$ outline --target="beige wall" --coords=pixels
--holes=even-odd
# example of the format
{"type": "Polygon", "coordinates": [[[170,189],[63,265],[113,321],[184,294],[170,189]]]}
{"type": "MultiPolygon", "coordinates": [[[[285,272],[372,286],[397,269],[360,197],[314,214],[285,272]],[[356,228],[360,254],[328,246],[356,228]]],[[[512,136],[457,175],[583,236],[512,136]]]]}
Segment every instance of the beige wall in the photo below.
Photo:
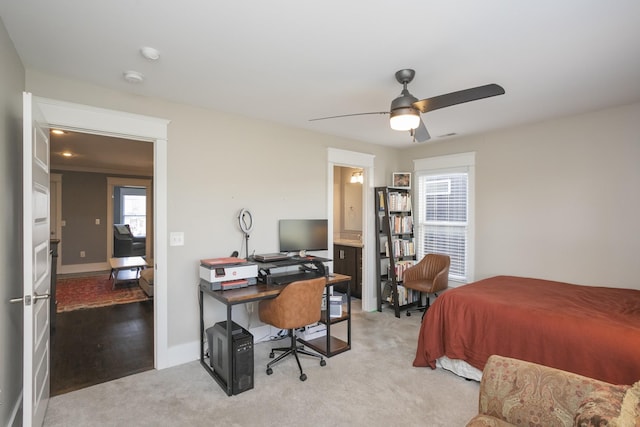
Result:
{"type": "Polygon", "coordinates": [[[401,165],[412,171],[414,159],[471,151],[476,151],[476,275],[476,279],[503,274],[536,277],[592,285],[614,286],[640,289],[640,261],[640,157],[640,103],[472,137],[462,137],[431,144],[426,144],[401,152],[401,165]]]}
{"type": "MultiPolygon", "coordinates": [[[[232,251],[241,249],[243,235],[237,224],[237,215],[241,208],[250,209],[255,224],[248,241],[250,252],[277,252],[277,220],[281,218],[327,218],[327,148],[332,147],[375,155],[375,185],[384,185],[397,161],[397,152],[392,149],[281,126],[271,123],[165,101],[126,94],[27,70],[27,88],[37,96],[158,117],[171,120],[168,130],[168,232],[183,231],[186,245],[168,248],[169,346],[191,343],[198,339],[197,297],[198,263],[201,258],[228,256],[232,251]]],[[[215,313],[208,323],[225,318],[226,313],[223,306],[216,304],[206,311],[215,313]]],[[[236,310],[233,315],[243,316],[243,311],[236,310]]]]}
{"type": "Polygon", "coordinates": [[[22,149],[22,92],[25,86],[24,68],[0,19],[0,196],[3,204],[0,210],[0,349],[0,417],[0,425],[21,425],[21,412],[16,410],[21,401],[22,383],[23,310],[20,304],[9,304],[8,300],[22,295],[22,233],[22,172],[21,167],[22,149]]]}

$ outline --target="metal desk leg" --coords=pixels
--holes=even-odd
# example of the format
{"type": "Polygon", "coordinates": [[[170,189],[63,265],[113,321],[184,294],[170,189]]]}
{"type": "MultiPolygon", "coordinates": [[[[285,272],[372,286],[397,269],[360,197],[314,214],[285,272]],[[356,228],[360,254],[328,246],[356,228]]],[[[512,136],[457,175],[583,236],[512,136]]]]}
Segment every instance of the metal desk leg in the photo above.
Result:
{"type": "Polygon", "coordinates": [[[348,315],[347,324],[347,344],[349,349],[351,349],[351,281],[350,279],[347,283],[347,311],[348,315]]]}
{"type": "Polygon", "coordinates": [[[232,320],[232,305],[228,304],[227,307],[227,344],[227,361],[228,359],[227,368],[226,378],[227,386],[227,395],[231,396],[233,393],[232,384],[233,386],[232,371],[233,357],[232,320]]]}
{"type": "Polygon", "coordinates": [[[203,291],[199,288],[199,298],[200,332],[200,360],[201,364],[205,364],[204,357],[204,331],[203,308],[203,291]]]}
{"type": "Polygon", "coordinates": [[[326,353],[327,357],[331,357],[331,327],[330,304],[330,296],[329,292],[333,285],[325,286],[326,302],[326,309],[325,314],[326,312],[326,353]]]}

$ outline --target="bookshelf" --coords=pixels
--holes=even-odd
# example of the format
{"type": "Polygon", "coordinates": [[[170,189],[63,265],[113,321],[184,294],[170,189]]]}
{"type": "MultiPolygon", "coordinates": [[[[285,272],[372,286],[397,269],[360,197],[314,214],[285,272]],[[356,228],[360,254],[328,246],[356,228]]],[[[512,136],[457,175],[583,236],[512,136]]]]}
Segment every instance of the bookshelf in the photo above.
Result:
{"type": "Polygon", "coordinates": [[[420,297],[419,293],[405,288],[402,284],[403,272],[416,263],[411,196],[410,189],[388,187],[375,187],[376,228],[376,267],[378,311],[382,311],[382,305],[386,304],[394,309],[396,317],[400,317],[400,310],[416,304],[420,297]]]}

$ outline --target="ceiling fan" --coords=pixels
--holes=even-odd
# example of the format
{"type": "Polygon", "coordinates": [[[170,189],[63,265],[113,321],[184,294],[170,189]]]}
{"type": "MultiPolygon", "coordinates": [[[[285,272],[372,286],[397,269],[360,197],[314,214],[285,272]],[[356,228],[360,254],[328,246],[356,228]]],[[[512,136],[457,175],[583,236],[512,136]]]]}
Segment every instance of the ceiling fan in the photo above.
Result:
{"type": "Polygon", "coordinates": [[[390,114],[390,125],[392,129],[402,131],[409,131],[414,141],[423,142],[429,140],[430,136],[419,113],[425,113],[442,108],[490,97],[504,94],[505,90],[500,85],[492,84],[471,88],[420,100],[415,97],[408,91],[407,86],[414,78],[416,72],[412,69],[403,69],[395,72],[395,79],[404,86],[401,94],[391,102],[390,111],[349,114],[311,119],[313,121],[353,116],[376,114],[390,114]]]}

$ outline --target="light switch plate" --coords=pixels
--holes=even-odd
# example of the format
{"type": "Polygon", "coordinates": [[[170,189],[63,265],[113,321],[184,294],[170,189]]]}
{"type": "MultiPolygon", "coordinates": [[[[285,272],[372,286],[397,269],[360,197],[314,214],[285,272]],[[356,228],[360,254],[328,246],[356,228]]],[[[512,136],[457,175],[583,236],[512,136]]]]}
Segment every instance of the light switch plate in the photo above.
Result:
{"type": "Polygon", "coordinates": [[[171,232],[170,235],[170,246],[183,246],[184,244],[184,233],[182,232],[171,232]]]}

